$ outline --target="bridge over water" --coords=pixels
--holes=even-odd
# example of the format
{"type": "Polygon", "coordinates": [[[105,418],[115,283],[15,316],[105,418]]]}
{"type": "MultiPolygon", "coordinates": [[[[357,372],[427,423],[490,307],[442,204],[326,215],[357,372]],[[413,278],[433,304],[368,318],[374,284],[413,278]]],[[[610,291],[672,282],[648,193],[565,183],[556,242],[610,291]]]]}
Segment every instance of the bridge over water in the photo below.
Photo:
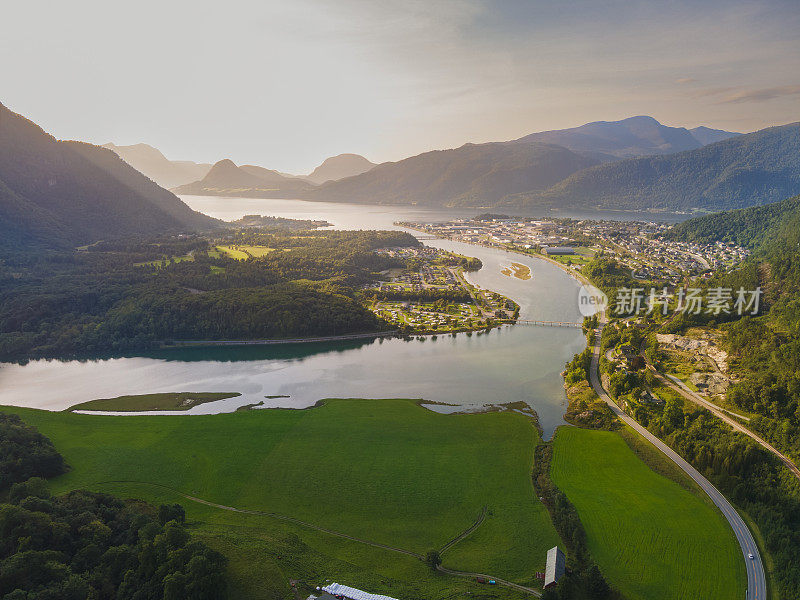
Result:
{"type": "Polygon", "coordinates": [[[583,326],[583,323],[579,322],[561,321],[528,320],[523,319],[519,319],[515,322],[518,324],[538,326],[561,327],[575,327],[579,328],[583,326]]]}

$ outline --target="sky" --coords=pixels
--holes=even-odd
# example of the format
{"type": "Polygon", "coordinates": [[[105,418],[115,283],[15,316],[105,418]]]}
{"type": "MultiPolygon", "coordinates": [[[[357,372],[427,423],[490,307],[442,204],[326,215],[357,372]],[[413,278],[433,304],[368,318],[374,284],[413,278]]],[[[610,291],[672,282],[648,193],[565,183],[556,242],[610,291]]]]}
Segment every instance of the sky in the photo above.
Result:
{"type": "Polygon", "coordinates": [[[61,139],[120,144],[149,143],[171,159],[213,162],[225,158],[294,173],[308,173],[326,157],[345,152],[361,153],[374,162],[396,160],[428,150],[456,147],[466,143],[514,139],[532,132],[647,114],[668,125],[694,127],[699,125],[744,132],[800,120],[800,2],[796,0],[611,1],[607,0],[263,0],[110,2],[106,0],[1,0],[3,25],[0,40],[0,101],[61,139]]]}

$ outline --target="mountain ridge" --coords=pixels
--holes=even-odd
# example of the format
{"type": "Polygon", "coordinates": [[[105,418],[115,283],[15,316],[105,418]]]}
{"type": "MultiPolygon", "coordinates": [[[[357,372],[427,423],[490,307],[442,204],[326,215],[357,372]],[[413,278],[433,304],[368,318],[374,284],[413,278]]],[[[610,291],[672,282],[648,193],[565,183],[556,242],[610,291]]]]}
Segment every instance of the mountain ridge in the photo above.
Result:
{"type": "Polygon", "coordinates": [[[99,239],[129,235],[211,229],[221,226],[220,222],[192,210],[178,198],[131,167],[110,150],[81,142],[59,141],[31,121],[0,104],[0,244],[6,247],[23,246],[61,247],[93,242],[99,239]]]}
{"type": "Polygon", "coordinates": [[[544,192],[523,194],[503,200],[510,206],[614,209],[619,210],[661,210],[682,211],[698,209],[725,210],[775,202],[800,192],[800,128],[798,123],[769,128],[735,137],[694,149],[673,154],[629,159],[598,165],[571,175],[544,192]]]}
{"type": "MultiPolygon", "coordinates": [[[[652,117],[639,115],[616,121],[598,121],[571,128],[532,133],[512,141],[515,142],[540,142],[556,144],[581,153],[592,153],[597,156],[604,156],[611,160],[672,153],[701,147],[705,143],[695,137],[691,131],[682,127],[674,127],[663,125],[652,117]]],[[[725,135],[732,136],[737,134],[707,128],[698,132],[702,137],[709,138],[713,136],[720,139],[725,135]]]]}
{"type": "Polygon", "coordinates": [[[119,145],[109,142],[101,146],[114,152],[128,164],[148,177],[162,187],[167,189],[195,181],[204,177],[211,168],[212,164],[198,163],[190,161],[176,161],[167,159],[161,151],[154,147],[144,143],[129,145],[119,145]]]}
{"type": "Polygon", "coordinates": [[[286,176],[275,171],[253,165],[238,166],[231,159],[223,159],[215,163],[203,179],[171,189],[175,194],[198,195],[233,195],[253,197],[285,197],[305,192],[315,186],[305,180],[286,176]]]}
{"type": "Polygon", "coordinates": [[[480,206],[497,201],[508,194],[531,189],[544,189],[576,171],[599,162],[595,159],[579,155],[556,145],[494,142],[485,144],[467,144],[455,149],[431,151],[399,161],[379,164],[363,174],[324,184],[306,194],[303,198],[315,200],[376,203],[381,204],[409,204],[459,206],[480,206]]]}

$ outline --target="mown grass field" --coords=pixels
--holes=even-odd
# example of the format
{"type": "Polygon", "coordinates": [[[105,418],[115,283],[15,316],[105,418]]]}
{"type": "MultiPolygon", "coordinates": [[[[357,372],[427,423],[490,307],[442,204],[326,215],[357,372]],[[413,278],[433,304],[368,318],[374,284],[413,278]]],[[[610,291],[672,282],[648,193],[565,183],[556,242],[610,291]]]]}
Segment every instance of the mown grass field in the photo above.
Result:
{"type": "Polygon", "coordinates": [[[288,579],[293,578],[317,583],[329,578],[402,598],[447,599],[470,592],[474,597],[519,599],[519,593],[433,573],[418,559],[369,546],[267,516],[241,514],[199,504],[178,496],[177,491],[228,506],[282,514],[353,536],[425,554],[429,549],[437,549],[471,525],[486,505],[487,518],[473,534],[443,554],[444,565],[460,570],[481,572],[533,585],[535,572],[543,568],[546,550],[559,541],[547,513],[532,491],[531,469],[538,433],[529,418],[514,412],[445,416],[422,408],[409,400],[333,400],[309,410],[260,410],[209,416],[151,416],[113,417],[10,408],[50,438],[72,469],[51,483],[56,492],[82,487],[158,502],[182,502],[194,533],[229,555],[235,598],[289,598],[288,579]]]}
{"type": "Polygon", "coordinates": [[[608,580],[631,600],[728,600],[743,597],[746,584],[741,552],[727,523],[717,510],[676,483],[654,472],[636,457],[618,433],[562,427],[556,434],[551,474],[553,480],[566,494],[577,510],[586,530],[590,551],[608,580]]]}

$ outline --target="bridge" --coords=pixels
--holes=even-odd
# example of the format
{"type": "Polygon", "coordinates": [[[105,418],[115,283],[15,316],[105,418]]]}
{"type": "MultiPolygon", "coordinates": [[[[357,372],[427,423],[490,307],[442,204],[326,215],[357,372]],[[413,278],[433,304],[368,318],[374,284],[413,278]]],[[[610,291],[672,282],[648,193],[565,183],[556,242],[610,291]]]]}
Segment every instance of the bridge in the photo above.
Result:
{"type": "Polygon", "coordinates": [[[517,319],[516,323],[519,324],[539,326],[560,327],[574,327],[581,328],[584,324],[580,322],[558,321],[530,320],[517,319]]]}

